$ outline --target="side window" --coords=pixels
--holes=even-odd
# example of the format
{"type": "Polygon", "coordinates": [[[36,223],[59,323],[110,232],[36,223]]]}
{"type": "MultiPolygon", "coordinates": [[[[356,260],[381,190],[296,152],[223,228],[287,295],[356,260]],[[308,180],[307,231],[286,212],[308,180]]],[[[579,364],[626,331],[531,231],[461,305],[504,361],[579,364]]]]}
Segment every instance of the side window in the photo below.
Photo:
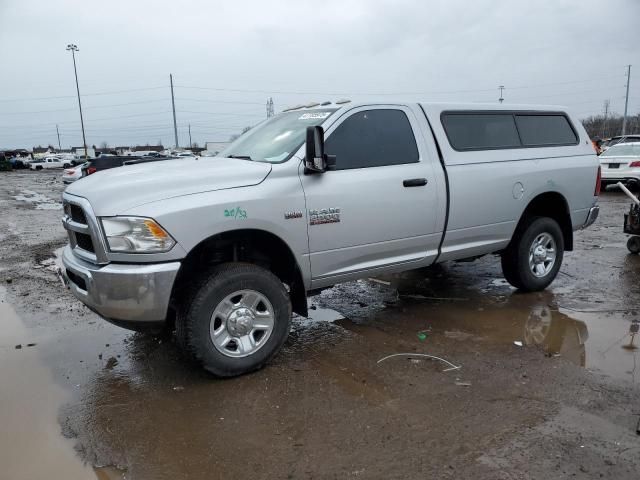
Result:
{"type": "Polygon", "coordinates": [[[340,125],[336,129],[325,141],[325,153],[336,156],[336,169],[341,170],[414,163],[419,162],[419,155],[415,138],[406,114],[402,110],[387,109],[363,111],[353,114],[340,125]]]}
{"type": "Polygon", "coordinates": [[[517,114],[516,119],[517,126],[524,146],[545,146],[575,144],[577,143],[577,137],[567,119],[564,115],[527,115],[517,114]]]}
{"type": "Polygon", "coordinates": [[[491,149],[504,148],[520,148],[520,140],[512,114],[466,114],[451,113],[442,115],[442,123],[450,143],[455,150],[491,149]]]}

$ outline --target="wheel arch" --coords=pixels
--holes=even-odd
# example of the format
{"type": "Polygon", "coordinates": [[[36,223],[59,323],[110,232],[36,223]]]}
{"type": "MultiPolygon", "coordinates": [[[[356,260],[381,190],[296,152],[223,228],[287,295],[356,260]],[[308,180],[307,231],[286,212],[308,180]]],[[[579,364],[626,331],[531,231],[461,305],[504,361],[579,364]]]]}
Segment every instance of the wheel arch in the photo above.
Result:
{"type": "Polygon", "coordinates": [[[288,244],[278,236],[270,232],[259,229],[239,229],[216,234],[205,239],[191,249],[183,261],[174,283],[170,304],[175,306],[182,300],[195,279],[216,265],[227,262],[245,262],[252,263],[267,269],[277,276],[281,281],[287,285],[292,306],[294,312],[304,316],[308,315],[306,295],[306,290],[301,268],[288,244]]]}
{"type": "Polygon", "coordinates": [[[567,200],[561,193],[554,191],[549,191],[539,194],[532,198],[520,217],[516,228],[516,232],[525,227],[528,219],[538,216],[553,218],[559,225],[562,231],[565,251],[573,251],[573,229],[569,206],[567,200]]]}

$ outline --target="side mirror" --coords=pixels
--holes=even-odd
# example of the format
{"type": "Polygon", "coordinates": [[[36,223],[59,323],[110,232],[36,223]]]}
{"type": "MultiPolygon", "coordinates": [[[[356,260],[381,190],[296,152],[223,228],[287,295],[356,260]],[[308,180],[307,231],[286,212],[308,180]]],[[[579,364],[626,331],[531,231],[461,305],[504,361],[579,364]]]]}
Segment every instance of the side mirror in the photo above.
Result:
{"type": "Polygon", "coordinates": [[[322,127],[318,126],[309,126],[306,131],[306,144],[305,167],[305,172],[312,173],[322,173],[326,171],[327,167],[327,161],[324,152],[324,131],[322,127]]]}

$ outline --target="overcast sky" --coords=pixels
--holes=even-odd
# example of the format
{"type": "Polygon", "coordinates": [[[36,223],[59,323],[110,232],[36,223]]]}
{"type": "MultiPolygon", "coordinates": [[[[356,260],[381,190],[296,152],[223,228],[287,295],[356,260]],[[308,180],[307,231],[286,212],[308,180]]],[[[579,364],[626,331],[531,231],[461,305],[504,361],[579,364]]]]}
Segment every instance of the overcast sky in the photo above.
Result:
{"type": "Polygon", "coordinates": [[[220,141],[265,117],[265,101],[272,95],[276,111],[294,104],[343,98],[397,100],[497,102],[499,85],[505,85],[504,101],[566,105],[581,118],[602,112],[604,101],[609,98],[613,112],[623,113],[626,64],[632,66],[630,115],[640,112],[640,0],[405,0],[244,1],[182,0],[170,2],[151,0],[0,0],[0,148],[57,144],[55,124],[59,125],[63,149],[82,144],[71,54],[64,49],[68,43],[76,43],[80,50],[76,56],[88,144],[130,145],[162,142],[166,146],[174,144],[168,73],[173,73],[180,144],[187,145],[190,122],[193,142],[220,141]]]}

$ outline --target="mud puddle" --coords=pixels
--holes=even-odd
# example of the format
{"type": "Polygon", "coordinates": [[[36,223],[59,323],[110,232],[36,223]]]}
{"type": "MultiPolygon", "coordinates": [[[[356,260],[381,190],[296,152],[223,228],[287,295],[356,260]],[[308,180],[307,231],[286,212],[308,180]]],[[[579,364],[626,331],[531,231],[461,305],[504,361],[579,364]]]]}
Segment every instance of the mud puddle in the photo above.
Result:
{"type": "Polygon", "coordinates": [[[73,450],[73,442],[63,439],[60,434],[60,427],[57,421],[58,409],[68,398],[63,389],[54,383],[50,371],[40,360],[37,344],[24,327],[15,312],[7,302],[4,290],[0,287],[0,376],[2,383],[0,390],[0,422],[4,434],[0,436],[0,477],[14,480],[43,478],[86,479],[96,479],[94,471],[82,463],[73,450]]]}
{"type": "MultiPolygon", "coordinates": [[[[354,297],[363,298],[362,290],[373,289],[378,296],[389,298],[398,297],[398,302],[379,309],[372,316],[366,308],[362,314],[357,307],[349,310],[348,319],[341,319],[336,322],[339,326],[370,339],[375,344],[376,340],[400,337],[428,349],[430,343],[439,337],[457,340],[474,348],[473,344],[493,344],[515,348],[540,347],[550,359],[561,357],[589,370],[620,380],[628,381],[636,385],[640,383],[640,336],[637,332],[639,318],[632,305],[593,304],[584,308],[560,307],[561,297],[552,291],[530,294],[518,293],[501,279],[457,278],[455,271],[441,269],[430,272],[425,276],[415,273],[389,279],[386,291],[381,291],[379,285],[362,282],[343,287],[351,290],[354,297]]],[[[572,294],[572,286],[557,287],[558,292],[572,294]]],[[[337,304],[335,309],[348,308],[343,304],[337,304]]]]}

